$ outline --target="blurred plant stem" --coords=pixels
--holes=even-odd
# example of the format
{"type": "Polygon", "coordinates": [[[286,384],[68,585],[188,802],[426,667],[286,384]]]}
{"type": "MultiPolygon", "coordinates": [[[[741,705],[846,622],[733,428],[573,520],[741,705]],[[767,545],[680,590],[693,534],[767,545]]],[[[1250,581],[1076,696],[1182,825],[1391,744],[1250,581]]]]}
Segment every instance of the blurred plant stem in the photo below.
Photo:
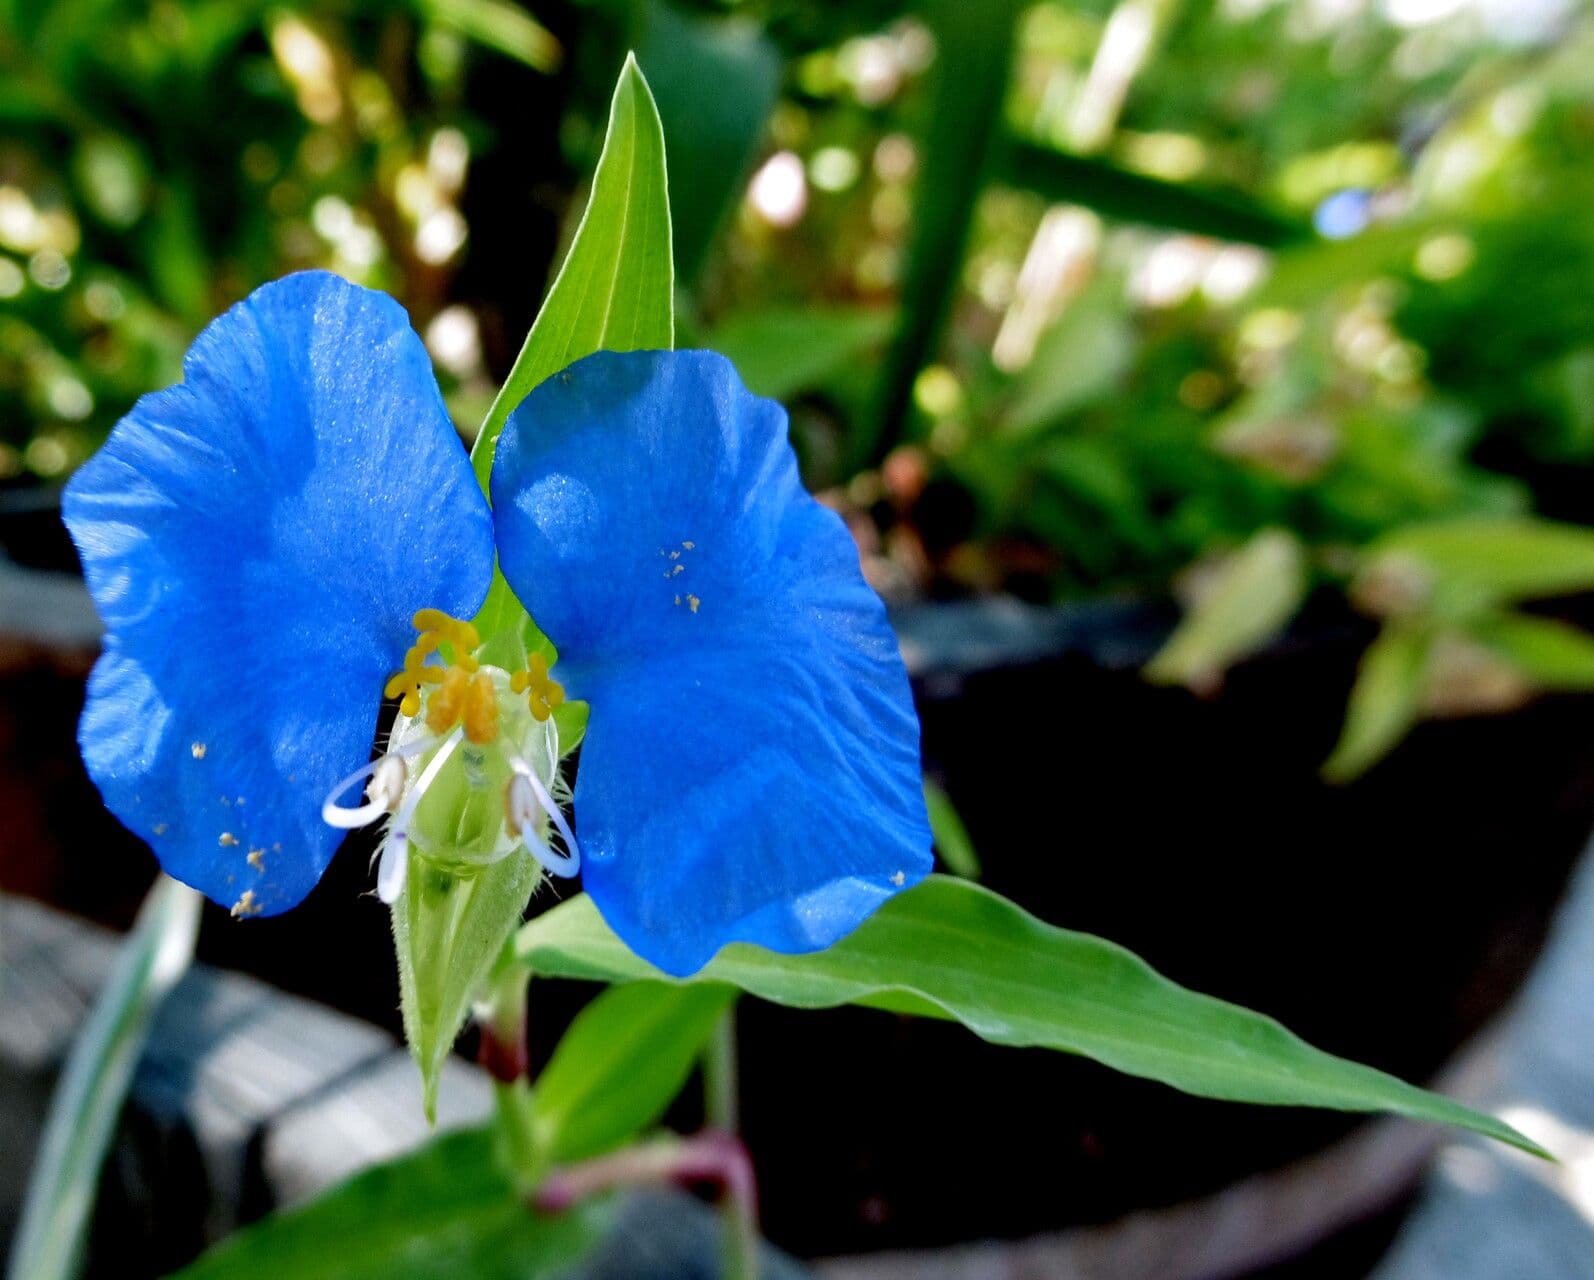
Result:
{"type": "MultiPolygon", "coordinates": [[[[709,1128],[735,1139],[739,1129],[739,1087],[736,1024],[736,1006],[734,1002],[723,1014],[704,1052],[703,1065],[706,1120],[709,1128]]],[[[724,1276],[729,1280],[756,1280],[758,1269],[758,1248],[756,1194],[750,1160],[747,1164],[744,1178],[727,1178],[721,1204],[724,1276]]]]}

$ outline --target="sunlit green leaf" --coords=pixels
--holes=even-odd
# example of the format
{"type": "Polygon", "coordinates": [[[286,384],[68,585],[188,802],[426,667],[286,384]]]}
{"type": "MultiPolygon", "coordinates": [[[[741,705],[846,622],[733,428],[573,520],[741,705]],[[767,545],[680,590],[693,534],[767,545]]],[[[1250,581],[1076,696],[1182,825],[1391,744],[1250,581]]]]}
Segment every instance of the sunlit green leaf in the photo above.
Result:
{"type": "Polygon", "coordinates": [[[51,1102],[11,1250],[7,1273],[9,1280],[67,1280],[79,1272],[84,1237],[91,1218],[102,1165],[152,1021],[162,1001],[189,967],[197,934],[202,898],[193,890],[163,875],[157,882],[71,1050],[51,1102]]]}
{"type": "MultiPolygon", "coordinates": [[[[586,210],[564,261],[512,369],[492,405],[471,452],[479,484],[487,490],[497,440],[510,413],[543,379],[597,350],[667,349],[673,346],[673,276],[670,213],[663,133],[647,84],[633,57],[626,60],[614,93],[607,133],[586,210]]],[[[499,572],[495,572],[488,595],[474,622],[488,642],[486,659],[507,667],[521,665],[528,653],[541,650],[552,660],[554,649],[528,619],[499,572]]]]}
{"type": "Polygon", "coordinates": [[[557,39],[524,8],[504,0],[414,0],[414,7],[428,19],[465,37],[545,73],[557,70],[562,59],[562,49],[557,39]]]}
{"type": "MultiPolygon", "coordinates": [[[[692,982],[727,983],[769,1000],[806,1009],[852,1004],[957,1021],[992,1043],[1060,1049],[1203,1096],[1235,1101],[1394,1113],[1475,1130],[1532,1151],[1533,1146],[1507,1125],[1381,1072],[1319,1052],[1268,1018],[1179,987],[1116,944],[1045,924],[1004,899],[967,881],[936,876],[887,902],[857,931],[823,952],[788,956],[737,943],[727,948],[692,982]]],[[[662,977],[618,940],[583,894],[524,926],[515,946],[520,960],[538,974],[618,982],[662,977]]]]}
{"type": "Polygon", "coordinates": [[[508,415],[543,379],[597,350],[667,349],[673,345],[673,275],[668,188],[662,127],[648,86],[634,58],[627,58],[612,99],[608,129],[585,213],[566,257],[514,365],[493,404],[472,451],[473,466],[485,490],[495,447],[508,415]]]}
{"type": "Polygon", "coordinates": [[[567,1273],[598,1240],[610,1217],[606,1202],[588,1202],[552,1218],[534,1213],[496,1165],[490,1132],[473,1130],[445,1136],[410,1155],[360,1174],[304,1206],[274,1214],[236,1234],[177,1275],[183,1280],[476,1280],[533,1280],[567,1273]]]}

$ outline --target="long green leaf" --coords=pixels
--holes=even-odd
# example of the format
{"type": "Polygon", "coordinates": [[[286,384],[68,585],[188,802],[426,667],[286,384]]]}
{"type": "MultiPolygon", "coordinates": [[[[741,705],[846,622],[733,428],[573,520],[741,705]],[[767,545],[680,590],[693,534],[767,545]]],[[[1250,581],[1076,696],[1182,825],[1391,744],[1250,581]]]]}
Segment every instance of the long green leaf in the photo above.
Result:
{"type": "Polygon", "coordinates": [[[506,55],[544,73],[556,72],[562,60],[563,52],[558,40],[523,8],[506,0],[416,0],[415,8],[428,19],[468,39],[506,55]]]}
{"type": "Polygon", "coordinates": [[[555,1217],[539,1216],[528,1207],[495,1162],[490,1131],[479,1129],[443,1136],[407,1157],[363,1172],[306,1205],[273,1215],[233,1236],[178,1274],[181,1280],[456,1280],[533,1280],[567,1273],[598,1239],[610,1213],[605,1203],[588,1203],[555,1217]]]}
{"type": "Polygon", "coordinates": [[[8,1280],[64,1280],[77,1274],[103,1162],[154,1016],[164,998],[190,966],[202,899],[192,889],[163,876],[146,899],[134,928],[69,1055],[52,1100],[9,1259],[8,1280]]]}
{"type": "Polygon", "coordinates": [[[917,184],[907,271],[902,291],[899,331],[884,366],[875,403],[856,462],[879,461],[899,439],[910,407],[913,385],[923,365],[934,357],[958,282],[976,202],[986,179],[989,156],[1001,117],[1011,66],[1014,29],[1020,6],[1017,0],[927,0],[921,10],[936,39],[937,51],[928,124],[922,142],[923,170],[917,184]]]}
{"type": "MultiPolygon", "coordinates": [[[[1230,1101],[1393,1113],[1474,1130],[1530,1151],[1539,1150],[1509,1126],[1383,1073],[1315,1050],[1272,1019],[1179,987],[1116,944],[1045,924],[992,892],[965,881],[936,876],[889,901],[856,932],[822,953],[787,956],[740,944],[728,947],[691,982],[728,983],[773,1002],[806,1008],[852,1004],[957,1021],[990,1042],[1013,1046],[1038,1046],[1085,1055],[1120,1071],[1160,1081],[1190,1093],[1230,1101]]],[[[518,957],[537,974],[617,982],[661,976],[615,938],[584,894],[524,926],[517,941],[518,957]]]]}
{"type": "Polygon", "coordinates": [[[1274,248],[1313,240],[1312,228],[1294,221],[1237,192],[1187,183],[1176,183],[1133,172],[1100,158],[1070,154],[1029,142],[1015,140],[1001,149],[993,165],[993,178],[1008,185],[1033,191],[1053,201],[1082,205],[1110,218],[1274,248]]]}
{"type": "Polygon", "coordinates": [[[598,350],[666,349],[673,346],[673,273],[668,190],[663,132],[651,93],[634,57],[628,57],[613,94],[608,128],[587,207],[565,259],[515,363],[493,403],[471,453],[478,480],[486,489],[497,439],[510,413],[541,381],[575,361],[598,350]]]}
{"type": "Polygon", "coordinates": [[[531,1114],[539,1152],[560,1164],[587,1158],[617,1146],[656,1122],[684,1085],[723,1012],[736,997],[733,987],[710,984],[687,986],[640,981],[603,992],[572,1024],[533,1090],[531,1114]]]}
{"type": "Polygon", "coordinates": [[[1539,689],[1577,692],[1594,691],[1594,637],[1558,620],[1520,615],[1506,615],[1480,621],[1472,630],[1474,637],[1509,661],[1539,689]]]}

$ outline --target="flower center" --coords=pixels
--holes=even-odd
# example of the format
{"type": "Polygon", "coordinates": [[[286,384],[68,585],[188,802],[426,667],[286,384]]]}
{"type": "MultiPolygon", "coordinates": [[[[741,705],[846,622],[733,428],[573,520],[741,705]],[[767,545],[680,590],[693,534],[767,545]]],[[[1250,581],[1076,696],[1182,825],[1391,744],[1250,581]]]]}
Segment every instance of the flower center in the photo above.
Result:
{"type": "MultiPolygon", "coordinates": [[[[403,669],[389,678],[383,696],[400,698],[400,712],[413,720],[425,703],[426,724],[435,734],[444,734],[462,724],[466,739],[479,746],[494,742],[499,733],[499,696],[493,681],[481,668],[474,652],[482,645],[475,626],[435,609],[421,609],[411,619],[418,634],[416,643],[406,652],[403,669]],[[432,663],[434,654],[444,661],[432,663]]],[[[549,677],[549,663],[542,653],[530,657],[527,669],[509,674],[511,692],[528,695],[528,708],[535,721],[544,722],[565,699],[564,687],[549,677]]]]}
{"type": "Polygon", "coordinates": [[[481,640],[475,626],[432,608],[414,614],[417,641],[405,655],[404,668],[388,680],[384,694],[401,700],[386,754],[340,781],[323,804],[323,820],[339,829],[361,827],[393,815],[382,849],[378,879],[378,896],[392,904],[403,890],[410,852],[465,872],[524,851],[554,875],[574,876],[581,862],[576,840],[554,797],[559,761],[558,731],[551,714],[566,698],[544,655],[532,655],[527,668],[513,673],[482,664],[476,655],[481,640]],[[338,800],[359,781],[366,778],[365,804],[343,807],[338,800]],[[566,852],[558,853],[548,843],[549,823],[560,833],[566,852]]]}

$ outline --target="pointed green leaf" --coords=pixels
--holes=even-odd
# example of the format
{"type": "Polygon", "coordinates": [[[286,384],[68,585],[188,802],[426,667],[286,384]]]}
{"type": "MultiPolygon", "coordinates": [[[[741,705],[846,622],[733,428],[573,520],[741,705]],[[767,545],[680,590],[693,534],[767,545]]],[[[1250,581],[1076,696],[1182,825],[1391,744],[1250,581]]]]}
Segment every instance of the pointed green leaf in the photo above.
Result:
{"type": "Polygon", "coordinates": [[[66,1280],[78,1273],[84,1236],[92,1213],[101,1168],[152,1021],[161,1002],[189,967],[196,939],[202,899],[194,890],[162,875],[146,899],[136,923],[73,1046],[53,1096],[11,1250],[7,1274],[10,1280],[66,1280]]]}
{"type": "Polygon", "coordinates": [[[1344,782],[1358,776],[1388,753],[1419,719],[1426,672],[1432,637],[1428,626],[1410,620],[1388,623],[1362,657],[1341,736],[1322,773],[1329,781],[1344,782]]]}
{"type": "MultiPolygon", "coordinates": [[[[663,133],[649,88],[633,57],[627,57],[613,96],[608,129],[587,205],[568,252],[515,363],[480,429],[470,455],[479,484],[487,492],[496,442],[512,410],[545,378],[597,350],[669,349],[674,343],[674,286],[670,213],[663,133]]],[[[541,650],[552,661],[556,654],[496,570],[488,594],[474,621],[486,643],[482,659],[510,669],[524,664],[528,654],[541,650]]]]}
{"type": "Polygon", "coordinates": [[[628,57],[613,95],[608,129],[586,210],[565,259],[506,382],[493,403],[471,453],[476,473],[485,491],[497,440],[510,413],[544,379],[596,350],[668,349],[673,345],[673,274],[669,204],[663,132],[650,90],[634,58],[628,57]]]}
{"type": "Polygon", "coordinates": [[[374,1280],[437,1280],[463,1276],[474,1280],[539,1280],[544,1276],[567,1275],[598,1240],[611,1214],[606,1202],[588,1202],[558,1216],[542,1216],[530,1209],[495,1163],[491,1133],[483,1128],[443,1136],[408,1156],[363,1172],[305,1205],[271,1215],[231,1237],[178,1274],[176,1280],[374,1280]]]}
{"type": "MultiPolygon", "coordinates": [[[[1534,1152],[1534,1145],[1503,1123],[1373,1069],[1317,1051],[1269,1018],[1174,985],[1128,951],[1108,941],[1050,926],[979,885],[934,875],[923,884],[888,901],[859,930],[820,954],[783,955],[740,944],[729,946],[691,982],[728,983],[770,1001],[806,1008],[853,1004],[958,1021],[981,1037],[1000,1045],[1045,1047],[1084,1055],[1126,1073],[1151,1078],[1193,1094],[1232,1101],[1393,1113],[1471,1129],[1534,1152]]],[[[516,942],[518,957],[537,974],[618,982],[662,977],[619,942],[584,894],[525,925],[516,942]]]]}
{"type": "Polygon", "coordinates": [[[531,1114],[538,1152],[550,1161],[564,1163],[602,1154],[656,1123],[683,1086],[722,1014],[736,996],[733,987],[711,984],[689,986],[642,982],[609,989],[594,1000],[572,1024],[533,1090],[531,1114]]]}

